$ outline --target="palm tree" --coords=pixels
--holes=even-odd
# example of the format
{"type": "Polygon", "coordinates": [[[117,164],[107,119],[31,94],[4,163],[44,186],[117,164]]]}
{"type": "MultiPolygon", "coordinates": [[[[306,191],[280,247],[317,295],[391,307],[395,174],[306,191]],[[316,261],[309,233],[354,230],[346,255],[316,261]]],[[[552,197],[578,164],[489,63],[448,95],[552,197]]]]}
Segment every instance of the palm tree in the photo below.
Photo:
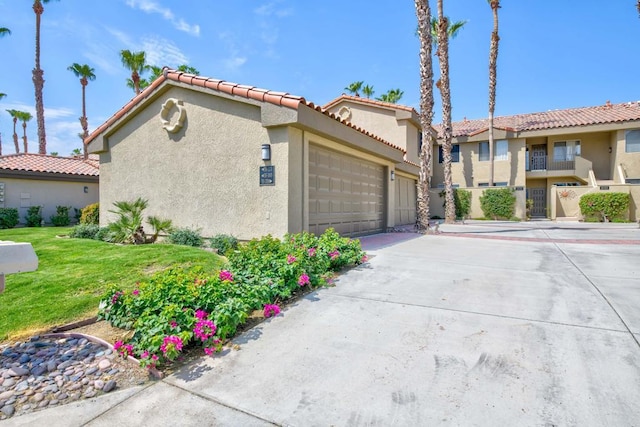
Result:
{"type": "Polygon", "coordinates": [[[19,146],[18,137],[16,129],[16,127],[18,119],[19,111],[14,109],[10,109],[6,110],[11,116],[13,120],[13,139],[15,147],[16,154],[20,153],[19,152],[19,146]]]}
{"type": "Polygon", "coordinates": [[[31,113],[27,112],[19,111],[18,114],[18,119],[22,121],[23,133],[23,139],[24,153],[28,153],[28,143],[26,131],[27,126],[27,122],[31,120],[33,117],[31,113]]]}
{"type": "MultiPolygon", "coordinates": [[[[85,64],[81,65],[77,63],[74,63],[66,69],[72,72],[75,76],[80,78],[80,82],[82,89],[82,116],[79,118],[83,132],[83,139],[88,136],[88,120],[86,114],[86,103],[85,92],[89,80],[93,81],[97,78],[94,73],[94,69],[85,64]]],[[[84,152],[84,159],[86,160],[88,156],[87,148],[83,142],[84,152]]]]}
{"type": "Polygon", "coordinates": [[[449,76],[449,62],[448,51],[449,23],[443,11],[443,0],[438,0],[438,23],[437,54],[439,59],[440,71],[439,89],[441,94],[443,122],[442,121],[443,143],[443,155],[445,190],[445,223],[455,223],[455,208],[453,191],[451,166],[452,158],[451,153],[452,149],[451,100],[449,76]]]}
{"type": "Polygon", "coordinates": [[[79,148],[75,148],[75,150],[74,148],[70,154],[73,157],[77,157],[83,154],[79,148]]]}
{"type": "Polygon", "coordinates": [[[191,66],[184,64],[177,66],[177,70],[183,72],[190,74],[196,75],[200,75],[200,72],[195,68],[191,66]]]}
{"type": "Polygon", "coordinates": [[[429,184],[431,172],[433,142],[432,125],[434,100],[433,96],[432,35],[430,30],[431,12],[428,0],[415,0],[415,5],[418,24],[418,33],[420,42],[420,123],[422,130],[423,139],[420,151],[420,168],[417,192],[418,216],[418,231],[424,233],[428,230],[430,213],[429,206],[430,201],[429,184]]]}
{"type": "MultiPolygon", "coordinates": [[[[1,132],[0,135],[0,157],[2,154],[2,149],[1,132]]],[[[6,94],[4,93],[0,93],[0,100],[1,100],[6,97],[6,94]]]]}
{"type": "MultiPolygon", "coordinates": [[[[149,80],[145,79],[146,78],[141,78],[138,83],[138,86],[140,90],[141,91],[147,88],[150,84],[149,80]]],[[[135,91],[136,91],[135,86],[132,79],[127,77],[126,82],[126,86],[131,89],[135,91]]]]}
{"type": "Polygon", "coordinates": [[[146,62],[146,55],[144,51],[136,52],[132,52],[128,50],[122,50],[120,53],[122,63],[127,69],[131,71],[131,79],[134,90],[137,96],[141,91],[141,87],[140,84],[141,76],[148,68],[146,62]]]}
{"type": "Polygon", "coordinates": [[[637,0],[637,2],[636,7],[639,15],[640,17],[640,0],[637,0]]]}
{"type": "Polygon", "coordinates": [[[5,27],[0,27],[0,37],[4,37],[6,35],[10,35],[11,33],[10,29],[9,29],[5,27]]]}
{"type": "Polygon", "coordinates": [[[500,7],[500,0],[487,0],[493,12],[493,31],[491,36],[489,60],[489,152],[490,164],[489,185],[491,188],[494,184],[494,118],[497,77],[497,62],[499,42],[498,27],[498,10],[500,7]]]}
{"type": "Polygon", "coordinates": [[[367,85],[365,85],[362,89],[363,94],[368,98],[371,98],[375,92],[373,86],[367,85]]]}
{"type": "Polygon", "coordinates": [[[399,89],[390,89],[386,93],[381,95],[380,97],[376,98],[377,100],[390,103],[397,103],[402,97],[404,93],[404,92],[399,89]]]}
{"type": "Polygon", "coordinates": [[[152,65],[147,67],[147,68],[151,73],[151,74],[147,80],[149,81],[147,82],[152,82],[154,81],[162,75],[163,75],[163,68],[158,66],[152,65]]]}
{"type": "Polygon", "coordinates": [[[36,35],[35,58],[35,67],[32,73],[33,75],[32,79],[34,83],[35,91],[35,100],[38,131],[39,153],[42,154],[46,154],[46,139],[44,113],[43,96],[43,88],[44,84],[43,71],[40,67],[40,31],[41,15],[43,14],[44,10],[43,4],[49,3],[50,0],[34,0],[33,5],[33,9],[36,16],[36,35]]]}
{"type": "MultiPolygon", "coordinates": [[[[449,17],[446,17],[448,25],[449,25],[447,31],[449,40],[456,38],[460,30],[464,27],[467,22],[466,20],[458,21],[451,23],[449,17]]],[[[430,29],[434,46],[437,46],[438,28],[438,19],[434,16],[431,21],[431,29],[430,29]]]]}
{"type": "Polygon", "coordinates": [[[357,97],[360,97],[359,92],[361,89],[364,83],[364,81],[357,81],[352,83],[347,87],[344,89],[353,95],[357,97]]]}

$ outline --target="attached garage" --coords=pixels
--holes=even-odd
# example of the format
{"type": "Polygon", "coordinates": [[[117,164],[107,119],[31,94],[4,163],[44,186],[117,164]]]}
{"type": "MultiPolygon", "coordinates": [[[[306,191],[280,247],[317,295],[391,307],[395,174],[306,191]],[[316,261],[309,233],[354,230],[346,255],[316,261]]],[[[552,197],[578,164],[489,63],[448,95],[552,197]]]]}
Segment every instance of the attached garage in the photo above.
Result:
{"type": "Polygon", "coordinates": [[[325,229],[332,227],[341,234],[351,236],[383,232],[385,227],[385,168],[381,165],[314,145],[310,145],[309,154],[309,231],[316,234],[322,233],[325,229]]]}
{"type": "Polygon", "coordinates": [[[416,213],[417,193],[416,180],[402,176],[397,175],[395,182],[395,225],[402,225],[415,224],[417,212],[416,213]]]}

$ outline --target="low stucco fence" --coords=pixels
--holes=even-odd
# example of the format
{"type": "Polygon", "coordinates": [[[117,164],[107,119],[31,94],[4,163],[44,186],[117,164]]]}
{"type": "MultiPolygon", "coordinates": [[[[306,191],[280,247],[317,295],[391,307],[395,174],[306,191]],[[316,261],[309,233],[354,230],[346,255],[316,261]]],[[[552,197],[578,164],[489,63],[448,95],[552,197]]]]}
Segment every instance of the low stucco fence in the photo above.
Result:
{"type": "Polygon", "coordinates": [[[640,185],[614,184],[605,185],[593,187],[589,186],[571,187],[562,187],[552,186],[550,192],[550,218],[553,219],[567,217],[579,219],[583,219],[579,204],[580,199],[583,195],[593,193],[610,193],[614,192],[630,194],[630,203],[628,215],[628,219],[632,221],[636,221],[640,220],[640,185]]]}
{"type": "MultiPolygon", "coordinates": [[[[460,190],[465,190],[471,192],[471,208],[469,218],[483,218],[484,214],[481,208],[480,199],[484,191],[491,187],[472,187],[462,188],[461,186],[460,190]]],[[[492,187],[495,189],[510,188],[514,190],[514,194],[516,198],[514,216],[523,220],[526,220],[526,192],[524,187],[492,187]]],[[[439,196],[443,189],[434,189],[430,191],[430,212],[431,216],[445,217],[444,204],[444,197],[439,196]]]]}

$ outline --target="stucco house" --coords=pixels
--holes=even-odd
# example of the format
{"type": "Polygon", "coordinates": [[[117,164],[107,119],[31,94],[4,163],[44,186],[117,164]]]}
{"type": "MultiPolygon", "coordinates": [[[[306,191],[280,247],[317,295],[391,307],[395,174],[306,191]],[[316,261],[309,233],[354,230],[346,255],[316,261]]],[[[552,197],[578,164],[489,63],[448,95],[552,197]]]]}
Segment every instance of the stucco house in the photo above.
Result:
{"type": "MultiPolygon", "coordinates": [[[[640,204],[640,157],[640,102],[613,104],[608,102],[604,105],[498,117],[494,119],[494,185],[514,187],[518,198],[518,214],[523,216],[525,199],[533,199],[532,216],[556,218],[566,217],[580,219],[578,200],[581,195],[590,192],[613,191],[630,193],[633,199],[629,215],[632,221],[640,216],[637,208],[640,204]]],[[[479,194],[489,181],[488,119],[462,121],[453,123],[452,173],[454,186],[471,189],[479,194]]],[[[432,187],[442,188],[444,181],[441,146],[434,149],[432,187]]],[[[443,214],[440,199],[435,197],[431,206],[432,213],[443,214]]],[[[475,215],[480,215],[478,202],[475,215]]]]}
{"type": "MultiPolygon", "coordinates": [[[[143,197],[149,201],[148,214],[171,219],[176,226],[198,228],[205,237],[225,232],[244,240],[267,234],[280,236],[288,232],[310,231],[318,234],[331,226],[344,235],[358,235],[383,231],[393,226],[415,222],[415,200],[412,207],[413,217],[396,200],[396,181],[402,176],[414,189],[419,167],[407,157],[407,149],[394,140],[382,137],[306,100],[302,97],[185,73],[164,68],[164,74],[92,133],[85,142],[90,152],[100,156],[100,202],[103,207],[111,206],[113,202],[143,197]]],[[[107,209],[102,209],[100,222],[103,226],[115,218],[107,209]]]]}
{"type": "Polygon", "coordinates": [[[27,153],[0,156],[0,208],[18,208],[21,223],[25,223],[25,218],[28,208],[32,206],[41,206],[43,219],[48,223],[50,217],[56,213],[56,206],[69,206],[79,209],[98,201],[99,191],[99,163],[97,158],[93,156],[86,160],[82,158],[64,157],[27,153]]]}

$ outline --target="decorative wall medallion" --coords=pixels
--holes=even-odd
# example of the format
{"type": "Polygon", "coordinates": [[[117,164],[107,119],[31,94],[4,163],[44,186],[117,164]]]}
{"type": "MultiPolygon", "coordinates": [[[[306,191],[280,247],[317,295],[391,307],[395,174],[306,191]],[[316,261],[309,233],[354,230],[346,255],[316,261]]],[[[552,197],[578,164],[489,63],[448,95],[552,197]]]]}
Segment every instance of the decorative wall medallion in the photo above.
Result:
{"type": "Polygon", "coordinates": [[[338,110],[338,115],[341,119],[346,121],[350,120],[351,116],[351,111],[349,107],[344,106],[338,110]]]}
{"type": "Polygon", "coordinates": [[[183,105],[183,101],[173,98],[169,98],[162,106],[160,114],[162,126],[168,133],[176,133],[181,130],[184,125],[184,122],[186,118],[186,111],[183,105]],[[177,110],[177,115],[173,114],[175,107],[177,110]],[[175,118],[173,122],[170,121],[171,118],[175,118]]]}
{"type": "Polygon", "coordinates": [[[558,192],[559,197],[562,199],[573,199],[576,197],[576,193],[574,192],[576,191],[563,189],[558,192]]]}

